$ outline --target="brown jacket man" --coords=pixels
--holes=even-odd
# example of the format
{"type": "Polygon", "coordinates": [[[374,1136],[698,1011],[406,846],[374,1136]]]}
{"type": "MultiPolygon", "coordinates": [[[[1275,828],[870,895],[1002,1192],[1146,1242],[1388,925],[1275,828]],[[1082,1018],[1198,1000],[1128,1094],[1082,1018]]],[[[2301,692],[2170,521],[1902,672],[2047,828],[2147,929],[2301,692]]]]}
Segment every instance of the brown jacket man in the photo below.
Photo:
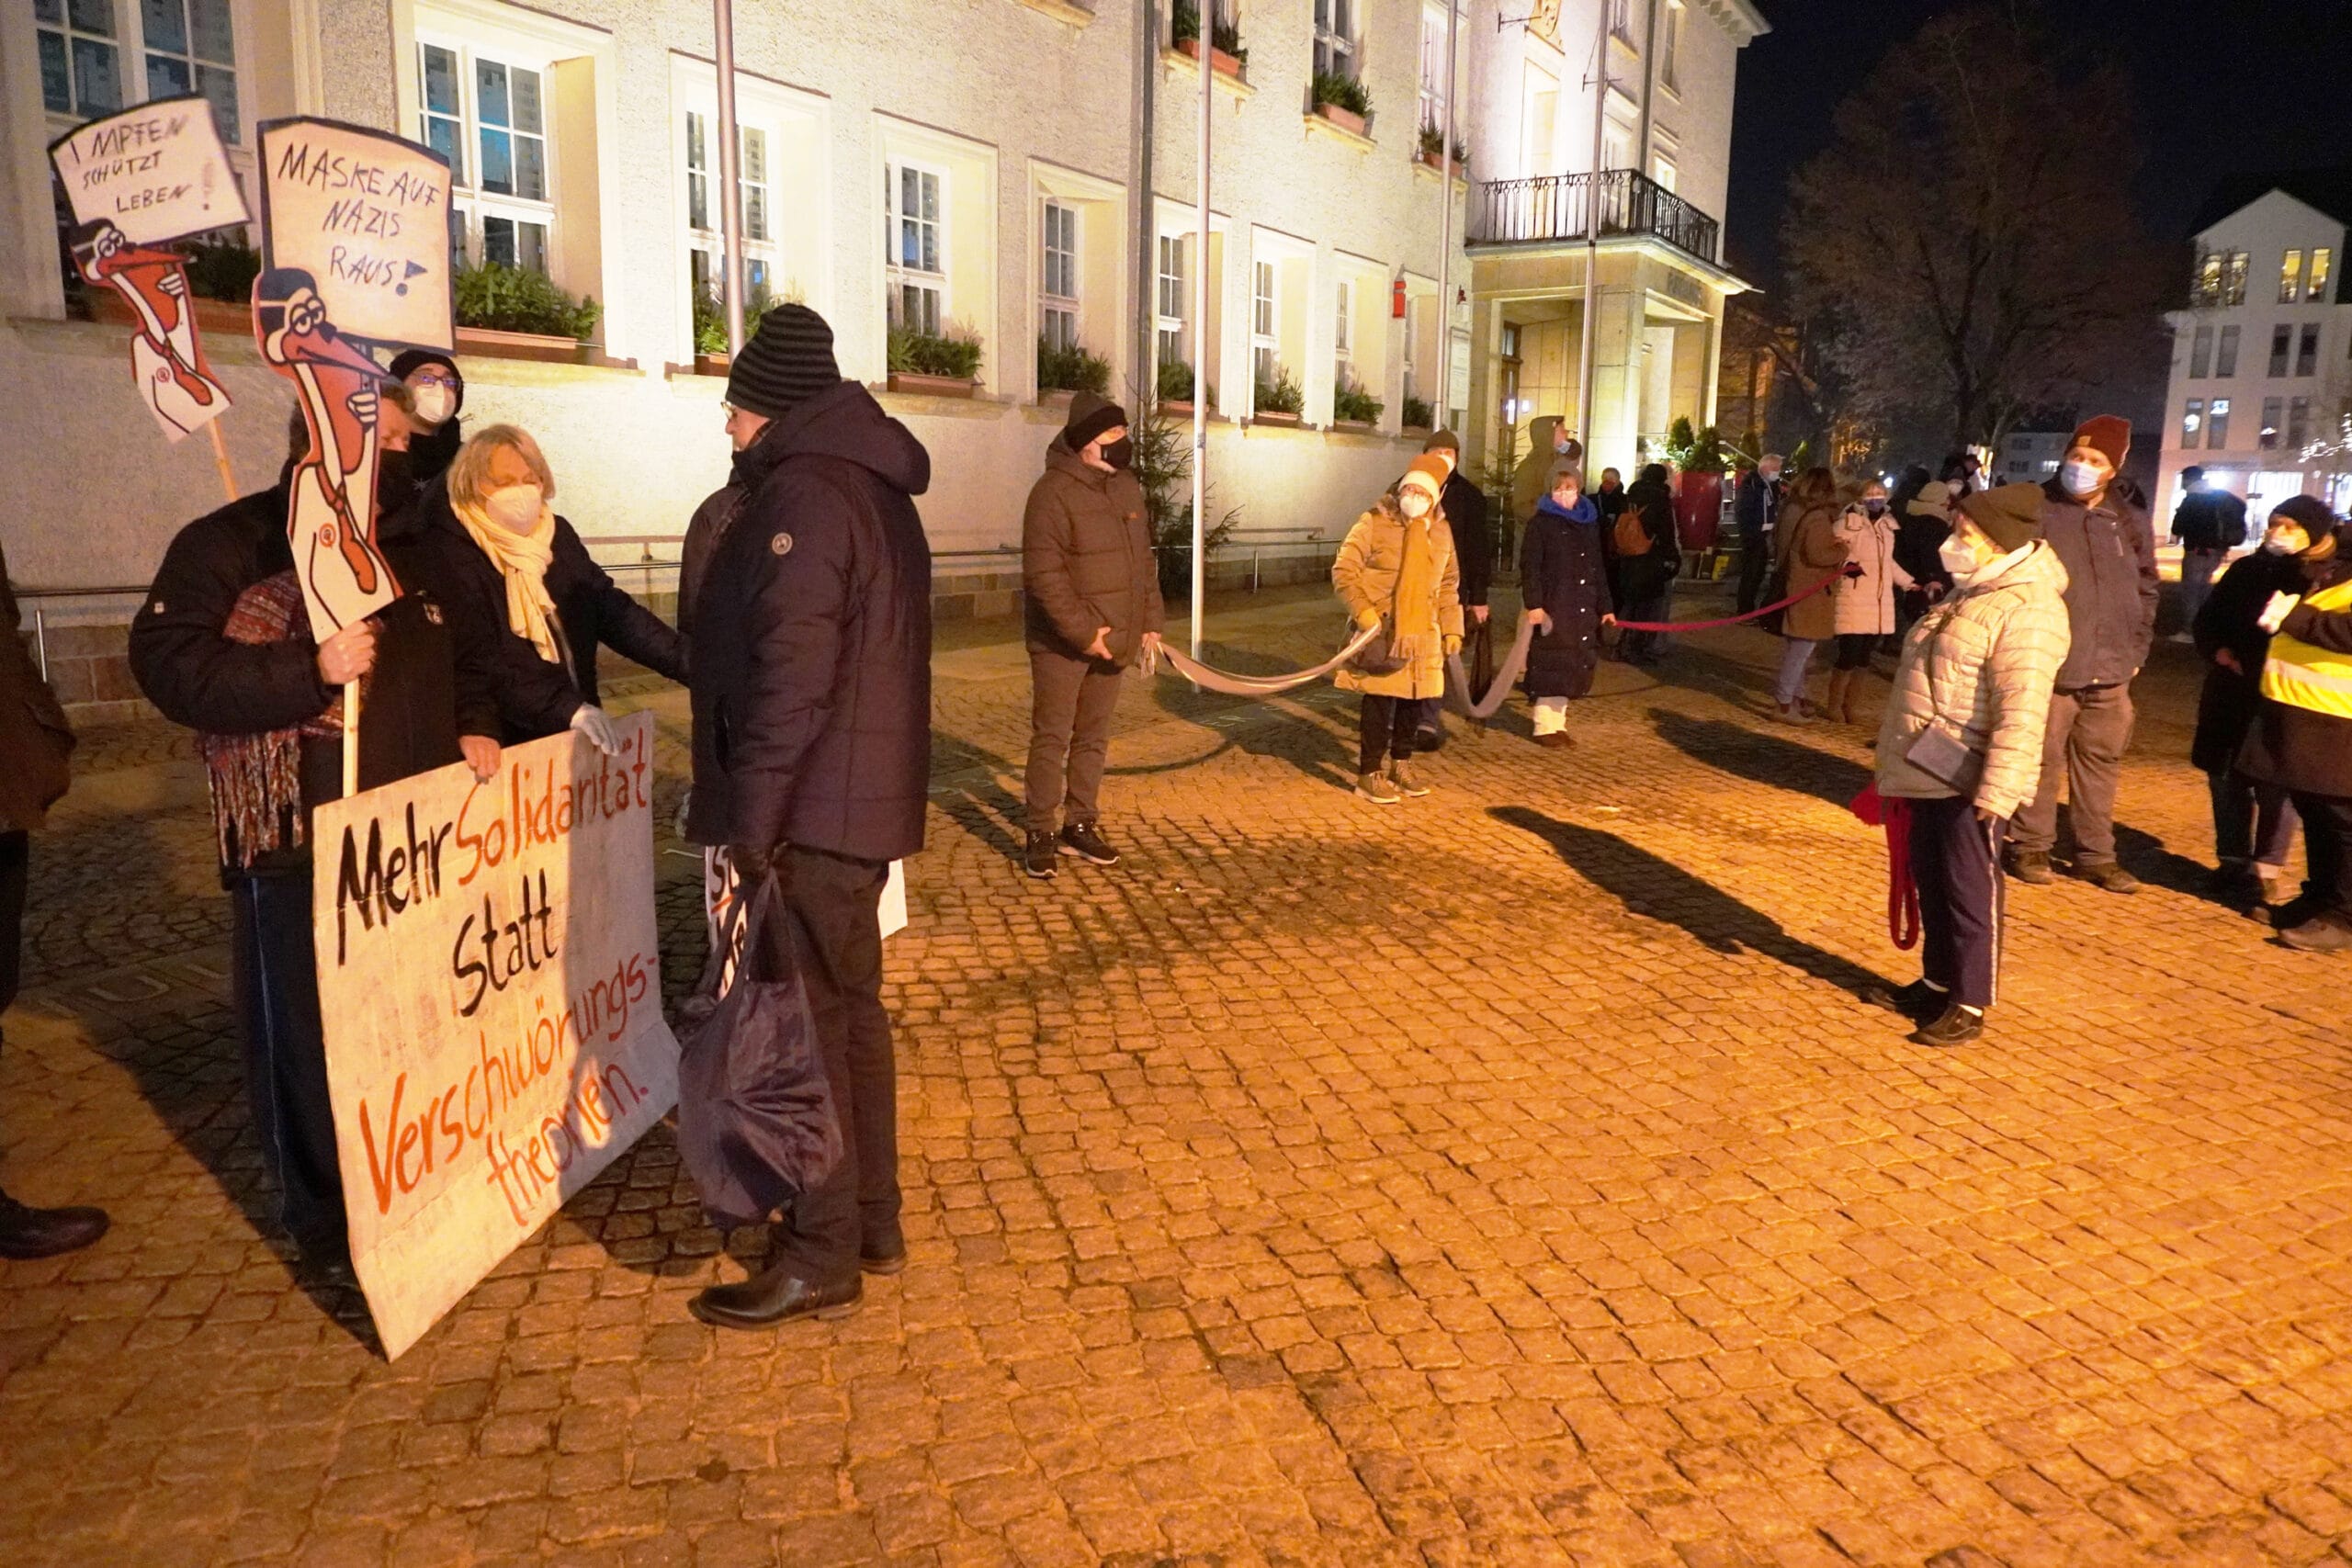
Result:
{"type": "Polygon", "coordinates": [[[1091,393],[1075,395],[1067,424],[1047,450],[1045,471],[1030,493],[1024,514],[1023,547],[1026,638],[1033,670],[1033,734],[1027,764],[1027,871],[1039,877],[1053,875],[1057,852],[1109,865],[1118,858],[1094,829],[1110,724],[1123,671],[1162,629],[1164,614],[1141,485],[1130,469],[1132,448],[1125,410],[1091,393]]]}

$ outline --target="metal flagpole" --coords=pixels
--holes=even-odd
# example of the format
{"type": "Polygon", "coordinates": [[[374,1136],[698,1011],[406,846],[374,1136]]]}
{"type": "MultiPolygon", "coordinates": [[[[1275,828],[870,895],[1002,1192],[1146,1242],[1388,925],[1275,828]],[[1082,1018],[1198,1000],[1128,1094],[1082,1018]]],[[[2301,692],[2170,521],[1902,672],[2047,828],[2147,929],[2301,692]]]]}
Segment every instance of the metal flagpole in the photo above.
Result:
{"type": "Polygon", "coordinates": [[[744,341],[743,259],[731,0],[713,0],[716,53],[718,156],[723,254],[722,292],[729,356],[740,353],[744,341]]]}
{"type": "Polygon", "coordinates": [[[1438,303],[1440,315],[1439,375],[1442,390],[1431,406],[1441,412],[1440,423],[1450,425],[1453,333],[1453,291],[1450,273],[1453,235],[1453,150],[1454,145],[1458,52],[1458,26],[1460,0],[1448,0],[1444,97],[1444,120],[1439,166],[1442,209],[1440,268],[1438,303]]]}
{"type": "Polygon", "coordinates": [[[1608,86],[1608,6],[1596,7],[1596,51],[1593,79],[1595,104],[1590,164],[1585,196],[1588,203],[1585,288],[1579,367],[1578,438],[1584,449],[1582,461],[1589,468],[1597,457],[1592,446],[1592,404],[1594,393],[1595,350],[1600,293],[1598,283],[1598,249],[1603,146],[1608,86]]]}
{"type": "Polygon", "coordinates": [[[1208,386],[1206,348],[1210,299],[1208,280],[1211,237],[1210,170],[1214,62],[1214,21],[1216,0],[1204,0],[1197,59],[1200,81],[1196,204],[1197,219],[1193,330],[1193,425],[1191,580],[1191,654],[1196,660],[1202,653],[1205,578],[1204,568],[1208,386]]]}

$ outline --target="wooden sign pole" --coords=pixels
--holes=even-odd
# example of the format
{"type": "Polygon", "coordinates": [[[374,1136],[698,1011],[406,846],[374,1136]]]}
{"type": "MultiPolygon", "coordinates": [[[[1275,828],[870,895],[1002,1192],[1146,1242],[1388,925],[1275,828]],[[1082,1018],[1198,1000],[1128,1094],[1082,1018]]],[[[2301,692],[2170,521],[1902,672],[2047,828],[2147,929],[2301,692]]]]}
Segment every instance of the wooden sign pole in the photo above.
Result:
{"type": "Polygon", "coordinates": [[[233,504],[239,498],[231,462],[217,419],[207,423],[206,428],[210,439],[218,472],[223,486],[226,500],[233,504]]]}

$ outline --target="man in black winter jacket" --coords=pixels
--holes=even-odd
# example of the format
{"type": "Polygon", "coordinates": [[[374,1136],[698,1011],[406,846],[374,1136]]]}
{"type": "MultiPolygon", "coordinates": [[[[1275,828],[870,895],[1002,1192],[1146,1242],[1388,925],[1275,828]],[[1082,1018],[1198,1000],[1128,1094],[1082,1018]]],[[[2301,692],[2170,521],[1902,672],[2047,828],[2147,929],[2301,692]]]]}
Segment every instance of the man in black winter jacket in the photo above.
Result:
{"type": "Polygon", "coordinates": [[[2183,547],[2181,579],[2184,617],[2188,628],[2177,635],[2176,640],[2193,640],[2193,627],[2216,576],[2233,549],[2245,542],[2247,528],[2246,502],[2226,490],[2206,489],[2204,469],[2193,464],[2180,471],[2183,494],[2171,524],[2171,536],[2183,547]]]}
{"type": "MultiPolygon", "coordinates": [[[[1424,454],[1438,456],[1450,465],[1439,504],[1453,536],[1459,563],[1459,595],[1465,621],[1464,660],[1475,693],[1485,691],[1492,680],[1494,666],[1489,602],[1497,549],[1487,495],[1462,471],[1460,439],[1453,431],[1441,429],[1425,440],[1424,454]]],[[[1434,750],[1442,742],[1442,699],[1421,699],[1418,733],[1422,750],[1434,750]]],[[[1502,532],[1508,538],[1510,523],[1524,520],[1508,520],[1502,532]]]]}
{"type": "Polygon", "coordinates": [[[930,457],[914,436],[835,367],[830,327],[806,306],[773,309],[733,364],[727,393],[739,503],[707,510],[693,615],[694,781],[685,836],[725,850],[746,898],[773,873],[787,919],[770,921],[764,950],[744,958],[774,976],[797,970],[807,988],[843,1138],[842,1160],[828,1181],[794,1198],[773,1230],[767,1266],[742,1283],[708,1287],[690,1304],[705,1322],[746,1328],[855,1310],[863,1272],[895,1273],[905,1262],[897,1169],[894,1047],[881,993],[878,903],[890,863],[922,848],[930,765],[930,552],[912,497],[928,489],[930,457]]]}

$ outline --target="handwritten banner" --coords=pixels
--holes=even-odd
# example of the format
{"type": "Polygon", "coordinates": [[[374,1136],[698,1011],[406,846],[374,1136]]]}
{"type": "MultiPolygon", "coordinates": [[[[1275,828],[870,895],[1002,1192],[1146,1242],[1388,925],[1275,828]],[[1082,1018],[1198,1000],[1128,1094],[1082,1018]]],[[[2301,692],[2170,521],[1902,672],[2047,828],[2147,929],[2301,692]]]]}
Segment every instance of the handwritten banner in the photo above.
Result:
{"type": "Polygon", "coordinates": [[[308,117],[271,120],[260,125],[266,265],[307,273],[340,333],[373,343],[448,350],[454,349],[450,230],[451,172],[446,158],[425,147],[379,130],[308,117]]]}
{"type": "Polygon", "coordinates": [[[132,244],[155,244],[249,221],[247,209],[222,147],[209,100],[194,96],[154,100],[83,126],[50,144],[50,156],[78,224],[109,223],[132,244]]]}
{"type": "Polygon", "coordinates": [[[354,1264],[388,1356],[396,1357],[674,1104],[678,1047],[663,1018],[653,897],[651,716],[619,718],[622,751],[608,759],[570,734],[507,750],[499,774],[486,785],[458,764],[316,808],[314,912],[321,1010],[354,1264]]]}

